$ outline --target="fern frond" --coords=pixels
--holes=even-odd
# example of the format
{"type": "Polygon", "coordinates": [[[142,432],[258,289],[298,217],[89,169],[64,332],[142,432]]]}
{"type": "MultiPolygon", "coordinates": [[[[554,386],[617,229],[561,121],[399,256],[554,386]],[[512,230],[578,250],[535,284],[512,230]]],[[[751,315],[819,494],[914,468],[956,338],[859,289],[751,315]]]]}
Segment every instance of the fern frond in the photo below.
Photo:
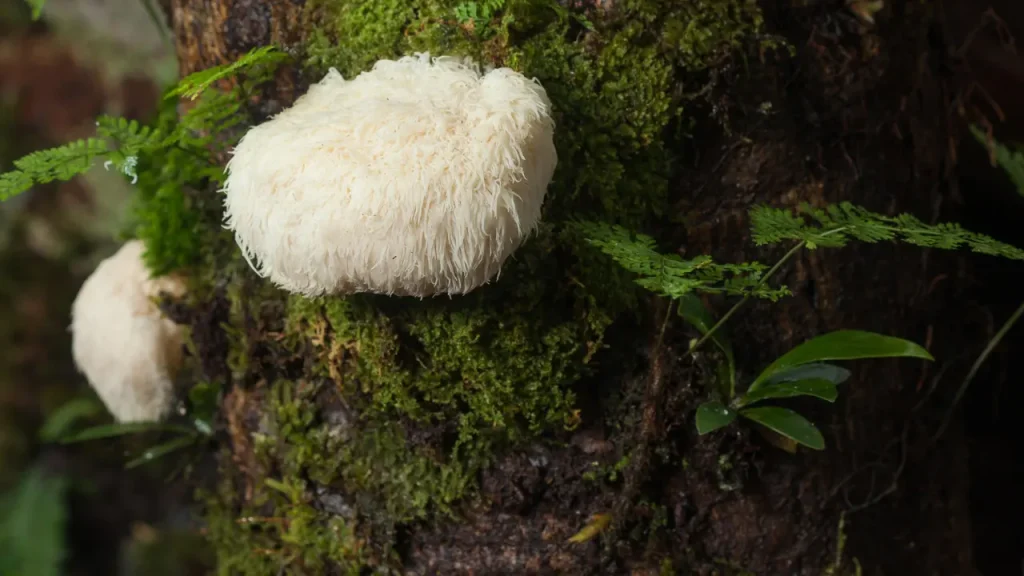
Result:
{"type": "Polygon", "coordinates": [[[60,147],[34,152],[13,162],[16,170],[0,175],[0,202],[28,190],[33,184],[57,181],[66,181],[89,170],[93,164],[93,160],[106,154],[109,150],[106,142],[100,139],[91,138],[76,141],[60,147]]]}
{"type": "Polygon", "coordinates": [[[97,121],[97,133],[113,142],[114,146],[108,154],[107,167],[113,165],[121,172],[132,179],[133,184],[138,180],[136,170],[139,154],[143,152],[171,142],[166,141],[160,130],[140,125],[137,121],[105,116],[101,116],[97,121]]]}
{"type": "Polygon", "coordinates": [[[804,241],[808,248],[845,246],[851,239],[871,243],[886,241],[899,241],[923,247],[952,250],[965,245],[975,252],[1019,260],[1024,259],[1024,250],[998,241],[988,236],[963,229],[960,225],[951,223],[930,225],[909,214],[903,214],[893,217],[878,214],[844,201],[821,210],[802,203],[796,213],[788,210],[756,205],[750,212],[753,239],[757,245],[773,244],[786,240],[804,241]]]}
{"type": "Polygon", "coordinates": [[[15,170],[10,172],[0,174],[0,202],[29,190],[34,183],[30,176],[20,171],[15,170]]]}
{"type": "Polygon", "coordinates": [[[136,155],[145,149],[162,144],[163,134],[158,130],[147,126],[143,126],[134,120],[130,121],[124,118],[115,118],[107,116],[101,116],[97,121],[97,134],[110,139],[117,144],[116,148],[126,155],[136,155]]]}
{"type": "Polygon", "coordinates": [[[240,114],[242,99],[236,92],[217,92],[205,93],[194,107],[184,114],[177,125],[176,136],[183,145],[195,148],[203,148],[219,142],[219,147],[223,148],[234,144],[234,141],[224,141],[223,135],[231,128],[241,123],[244,115],[240,114]]]}
{"type": "Polygon", "coordinates": [[[672,298],[677,298],[692,292],[721,293],[766,298],[774,301],[790,293],[787,287],[774,289],[761,285],[765,266],[757,262],[737,264],[722,264],[714,262],[709,256],[700,256],[687,261],[675,254],[663,254],[657,251],[654,239],[648,236],[633,233],[619,226],[593,222],[577,222],[572,225],[582,233],[586,241],[614,259],[619,265],[641,277],[636,280],[639,285],[653,292],[672,298]]]}
{"type": "Polygon", "coordinates": [[[997,164],[1007,173],[1019,193],[1024,197],[1024,147],[1013,150],[1002,144],[993,140],[990,142],[985,132],[972,125],[970,129],[974,137],[987,149],[991,143],[991,151],[997,164]]]}
{"type": "Polygon", "coordinates": [[[106,142],[96,138],[89,138],[72,142],[60,147],[34,152],[15,161],[14,166],[22,172],[32,177],[34,181],[41,183],[48,183],[56,180],[65,181],[87,171],[91,166],[94,159],[104,154],[109,150],[106,142]]]}
{"type": "Polygon", "coordinates": [[[166,93],[166,98],[179,97],[184,97],[194,100],[217,82],[246,70],[263,66],[273,66],[288,58],[287,54],[278,50],[274,45],[255,48],[234,62],[195,72],[185,77],[173,88],[166,93]]]}

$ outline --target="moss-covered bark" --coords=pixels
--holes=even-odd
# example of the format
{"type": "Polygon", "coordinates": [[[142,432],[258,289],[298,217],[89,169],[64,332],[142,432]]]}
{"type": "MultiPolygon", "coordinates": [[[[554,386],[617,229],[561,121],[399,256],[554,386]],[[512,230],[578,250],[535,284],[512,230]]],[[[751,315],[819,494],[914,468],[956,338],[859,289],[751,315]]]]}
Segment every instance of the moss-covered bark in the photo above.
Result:
{"type": "MultiPolygon", "coordinates": [[[[275,112],[332,65],[350,77],[378,60],[414,51],[471,56],[485,63],[515,68],[542,81],[555,107],[560,164],[545,207],[545,224],[506,267],[499,281],[464,297],[423,301],[362,295],[311,300],[283,293],[251,274],[219,225],[215,188],[189,185],[173,210],[188,215],[211,247],[186,263],[196,279],[193,300],[173,313],[191,326],[194,361],[189,373],[195,391],[220,391],[220,482],[202,496],[223,574],[356,573],[372,568],[418,573],[853,574],[850,553],[837,565],[839,515],[871,486],[861,468],[882,469],[883,484],[897,471],[887,460],[894,442],[907,460],[895,493],[850,520],[851,552],[873,573],[962,574],[963,485],[930,451],[915,457],[914,386],[922,376],[917,365],[867,364],[839,411],[815,413],[829,427],[830,453],[792,456],[775,450],[746,430],[698,439],[691,418],[716,359],[687,357],[688,330],[609,261],[586,248],[564,224],[579,217],[619,223],[658,236],[665,246],[735,262],[774,255],[753,250],[747,239],[745,209],[753,203],[854,201],[876,209],[938,214],[943,200],[945,104],[937,72],[943,47],[930,44],[935,15],[918,1],[892,2],[869,27],[836,2],[785,2],[766,13],[747,0],[630,0],[563,4],[539,0],[458,1],[320,0],[311,3],[226,0],[172,0],[171,11],[183,73],[229,61],[261,43],[279,42],[298,59],[254,105],[257,116],[275,112]],[[579,544],[566,541],[598,513],[613,518],[599,536],[579,544]]],[[[784,274],[797,295],[781,304],[754,306],[732,326],[747,375],[789,346],[823,330],[858,327],[923,340],[927,307],[945,305],[950,295],[924,291],[949,263],[901,249],[864,248],[825,255],[806,253],[784,274]]],[[[937,332],[932,347],[940,355],[964,336],[937,332]]],[[[147,232],[154,245],[170,238],[155,226],[147,232]]]]}

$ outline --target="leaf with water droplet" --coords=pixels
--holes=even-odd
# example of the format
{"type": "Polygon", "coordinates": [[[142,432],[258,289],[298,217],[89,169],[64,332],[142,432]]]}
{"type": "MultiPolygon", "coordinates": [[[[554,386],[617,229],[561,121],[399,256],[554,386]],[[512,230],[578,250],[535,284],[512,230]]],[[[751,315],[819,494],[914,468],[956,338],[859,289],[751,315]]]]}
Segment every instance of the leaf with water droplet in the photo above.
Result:
{"type": "Polygon", "coordinates": [[[699,435],[703,435],[731,424],[735,420],[736,416],[735,412],[719,402],[706,402],[698,407],[696,415],[696,424],[699,435]]]}

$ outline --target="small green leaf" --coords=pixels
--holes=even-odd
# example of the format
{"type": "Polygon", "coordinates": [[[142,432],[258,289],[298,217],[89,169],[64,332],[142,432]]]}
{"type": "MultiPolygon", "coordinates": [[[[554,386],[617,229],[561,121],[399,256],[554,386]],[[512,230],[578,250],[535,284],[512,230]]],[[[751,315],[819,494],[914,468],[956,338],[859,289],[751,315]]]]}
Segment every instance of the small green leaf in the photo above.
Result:
{"type": "MultiPolygon", "coordinates": [[[[701,334],[706,334],[715,323],[715,321],[711,313],[696,294],[688,293],[677,299],[677,311],[680,316],[699,330],[701,334]]],[[[727,341],[716,333],[713,338],[717,343],[721,342],[727,347],[729,347],[727,341]]]]}
{"type": "Polygon", "coordinates": [[[88,428],[77,433],[61,439],[61,443],[66,444],[147,432],[174,432],[188,434],[192,434],[193,430],[187,427],[157,423],[121,423],[117,424],[102,425],[88,428]]]}
{"type": "Polygon", "coordinates": [[[272,478],[266,478],[264,482],[266,486],[279,492],[288,498],[292,503],[297,504],[301,502],[304,488],[301,484],[294,484],[289,482],[279,481],[272,478]]]}
{"type": "Polygon", "coordinates": [[[189,390],[188,395],[191,415],[195,418],[202,420],[207,423],[213,421],[219,402],[221,389],[219,385],[207,382],[199,382],[189,390]]]}
{"type": "Polygon", "coordinates": [[[45,4],[46,0],[25,0],[31,9],[31,19],[35,21],[39,20],[42,14],[42,11],[45,4]]]}
{"type": "MultiPolygon", "coordinates": [[[[677,301],[677,312],[683,319],[695,327],[702,335],[706,335],[716,323],[715,319],[699,297],[691,293],[682,295],[677,301]]],[[[728,372],[723,392],[729,400],[735,395],[736,372],[734,356],[731,343],[721,327],[711,335],[710,339],[722,352],[726,359],[728,372]]]]}
{"type": "Polygon", "coordinates": [[[740,415],[803,445],[816,450],[821,450],[825,448],[824,440],[819,430],[808,420],[794,411],[785,408],[775,407],[756,407],[740,410],[740,415]]]}
{"type": "Polygon", "coordinates": [[[889,357],[910,357],[933,360],[932,356],[922,347],[907,340],[864,331],[850,330],[841,330],[820,336],[803,343],[782,356],[765,369],[751,385],[748,391],[754,391],[761,387],[769,378],[783,371],[800,365],[829,360],[846,360],[889,357]]]}
{"type": "Polygon", "coordinates": [[[813,363],[795,367],[778,372],[763,383],[767,385],[783,382],[811,379],[825,379],[837,385],[844,383],[851,375],[850,371],[839,366],[825,363],[813,363]]]}
{"type": "Polygon", "coordinates": [[[766,399],[777,398],[787,398],[801,396],[812,396],[830,402],[834,402],[838,395],[837,386],[832,382],[825,379],[818,378],[794,381],[786,381],[767,385],[745,395],[738,401],[738,406],[747,406],[766,399]]]}
{"type": "Polygon", "coordinates": [[[731,424],[735,420],[736,416],[735,412],[719,402],[707,402],[700,405],[697,410],[696,417],[696,424],[699,435],[703,435],[731,424]]]}
{"type": "Polygon", "coordinates": [[[194,444],[198,437],[194,435],[181,436],[162,444],[147,449],[138,457],[126,463],[125,468],[130,469],[153,461],[170,453],[194,444]]]}
{"type": "Polygon", "coordinates": [[[87,419],[102,413],[104,409],[103,405],[93,397],[81,397],[67,402],[56,409],[48,415],[39,432],[39,439],[44,442],[55,442],[67,433],[74,425],[82,420],[87,419]]]}

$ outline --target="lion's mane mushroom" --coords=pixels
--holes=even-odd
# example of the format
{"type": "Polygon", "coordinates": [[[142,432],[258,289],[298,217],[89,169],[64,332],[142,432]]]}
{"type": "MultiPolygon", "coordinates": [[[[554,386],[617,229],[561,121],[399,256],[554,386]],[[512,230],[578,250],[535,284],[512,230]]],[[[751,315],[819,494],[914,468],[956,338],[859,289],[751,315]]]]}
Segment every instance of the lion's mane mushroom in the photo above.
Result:
{"type": "Polygon", "coordinates": [[[549,101],[541,84],[505,67],[482,73],[471,61],[420,54],[376,63],[373,69],[347,81],[333,69],[290,108],[247,132],[234,151],[224,192],[227,225],[256,271],[287,290],[308,295],[366,292],[415,296],[465,293],[493,279],[508,256],[537,225],[545,193],[557,163],[549,101]]]}
{"type": "Polygon", "coordinates": [[[145,422],[161,420],[172,409],[174,398],[173,380],[182,360],[183,329],[162,315],[154,300],[162,293],[179,296],[185,292],[184,282],[174,277],[152,278],[142,259],[143,245],[140,241],[130,241],[101,263],[82,286],[72,306],[72,350],[74,361],[116,420],[123,422],[145,422]]]}

